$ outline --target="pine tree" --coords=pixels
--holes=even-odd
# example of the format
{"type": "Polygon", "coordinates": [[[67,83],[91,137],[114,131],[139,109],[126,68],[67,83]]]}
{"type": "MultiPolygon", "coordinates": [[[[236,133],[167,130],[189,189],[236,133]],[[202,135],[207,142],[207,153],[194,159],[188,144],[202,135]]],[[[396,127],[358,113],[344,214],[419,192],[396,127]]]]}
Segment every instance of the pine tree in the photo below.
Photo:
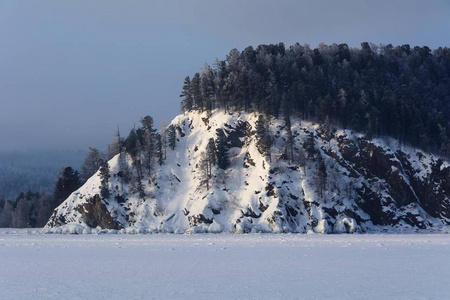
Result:
{"type": "Polygon", "coordinates": [[[309,159],[313,159],[315,155],[316,151],[315,146],[314,137],[312,133],[310,133],[306,140],[303,144],[303,147],[306,151],[308,160],[309,159]]]}
{"type": "Polygon", "coordinates": [[[181,102],[181,109],[184,111],[190,111],[193,109],[194,99],[193,101],[193,96],[191,92],[191,81],[189,76],[187,76],[184,81],[181,94],[180,95],[181,98],[183,98],[181,102]]]}
{"type": "Polygon", "coordinates": [[[133,183],[140,199],[145,199],[145,195],[144,186],[142,182],[143,178],[142,166],[141,161],[140,159],[135,159],[132,164],[134,169],[136,172],[136,176],[132,183],[133,183]]]}
{"type": "Polygon", "coordinates": [[[289,161],[290,162],[294,161],[294,139],[291,127],[291,120],[288,111],[285,111],[285,117],[284,117],[286,133],[285,149],[285,153],[286,157],[289,161]]]}
{"type": "Polygon", "coordinates": [[[147,170],[149,178],[151,176],[152,164],[153,158],[155,154],[156,148],[156,140],[155,136],[156,129],[154,129],[154,124],[152,116],[147,116],[143,118],[142,117],[141,122],[143,127],[144,143],[144,151],[145,155],[144,159],[145,165],[145,169],[147,170]]]}
{"type": "Polygon", "coordinates": [[[394,46],[390,45],[376,47],[364,42],[359,49],[351,49],[345,44],[327,46],[323,44],[316,49],[297,44],[287,49],[280,45],[261,45],[256,49],[249,47],[241,53],[234,48],[224,61],[217,60],[212,69],[207,65],[190,80],[185,80],[182,93],[182,106],[185,110],[196,109],[209,111],[215,107],[230,111],[253,110],[267,115],[277,117],[282,108],[307,119],[323,122],[328,114],[330,119],[346,128],[357,130],[372,135],[389,135],[425,149],[448,153],[448,146],[450,139],[448,84],[450,80],[447,59],[449,52],[447,48],[440,48],[432,51],[427,47],[394,46]],[[442,131],[438,128],[439,124],[444,127],[442,131]]]}
{"type": "Polygon", "coordinates": [[[100,194],[102,199],[108,199],[110,196],[109,186],[109,182],[110,174],[109,165],[107,161],[102,161],[101,166],[100,164],[99,174],[101,181],[101,190],[100,194]]]}
{"type": "Polygon", "coordinates": [[[346,92],[342,87],[339,91],[338,96],[340,109],[339,110],[339,116],[343,126],[346,127],[347,123],[347,117],[348,113],[347,108],[347,94],[346,92]]]}
{"type": "Polygon", "coordinates": [[[211,165],[213,166],[217,164],[216,150],[216,146],[213,138],[210,138],[207,145],[206,149],[206,153],[211,165]]]}
{"type": "Polygon", "coordinates": [[[306,156],[303,149],[301,147],[300,149],[295,149],[297,150],[296,161],[302,169],[303,167],[303,175],[306,176],[306,156]]]}
{"type": "Polygon", "coordinates": [[[213,104],[215,100],[215,93],[214,74],[211,69],[209,65],[205,63],[205,65],[201,72],[201,90],[204,101],[205,110],[210,114],[213,108],[213,104]]]}
{"type": "Polygon", "coordinates": [[[214,85],[216,88],[215,92],[216,94],[216,106],[223,109],[224,109],[226,113],[228,110],[228,99],[225,95],[224,90],[225,83],[225,79],[227,76],[227,68],[226,63],[225,61],[221,61],[216,58],[215,64],[215,68],[213,71],[215,75],[214,78],[214,85]]]}
{"type": "Polygon", "coordinates": [[[263,115],[259,115],[258,119],[256,122],[256,135],[257,141],[256,145],[258,149],[258,150],[262,155],[269,156],[270,158],[272,143],[273,143],[272,138],[269,132],[268,125],[263,115]]]}
{"type": "Polygon", "coordinates": [[[171,150],[175,150],[176,144],[176,130],[174,125],[170,124],[168,128],[167,137],[168,141],[168,145],[171,150]]]}
{"type": "Polygon", "coordinates": [[[164,160],[164,152],[163,147],[162,138],[161,134],[157,133],[156,135],[155,133],[156,147],[156,155],[157,161],[160,166],[163,164],[164,160]]]}
{"type": "Polygon", "coordinates": [[[125,149],[130,155],[134,160],[140,153],[140,143],[138,138],[137,131],[134,129],[132,129],[129,134],[124,143],[125,149]]]}
{"type": "Polygon", "coordinates": [[[446,132],[446,128],[440,124],[438,124],[439,132],[439,137],[441,146],[440,149],[440,153],[445,156],[450,157],[450,140],[446,132]]]}
{"type": "Polygon", "coordinates": [[[330,142],[332,138],[332,135],[330,121],[328,115],[327,115],[323,124],[321,130],[322,128],[324,138],[326,142],[327,140],[328,150],[330,150],[330,142]]]}
{"type": "Polygon", "coordinates": [[[55,185],[54,194],[54,208],[58,205],[63,201],[73,192],[81,186],[80,176],[78,172],[70,167],[65,167],[60,175],[59,175],[55,185]]]}
{"type": "Polygon", "coordinates": [[[193,109],[200,110],[198,111],[203,111],[205,107],[204,99],[201,91],[201,87],[200,83],[201,83],[200,75],[199,73],[195,73],[194,77],[192,79],[190,86],[190,92],[193,98],[193,109]]]}
{"type": "Polygon", "coordinates": [[[323,197],[323,193],[326,189],[327,172],[325,164],[320,155],[319,165],[317,170],[318,182],[319,183],[318,185],[319,193],[320,197],[323,197]]]}
{"type": "Polygon", "coordinates": [[[217,162],[218,167],[224,170],[228,167],[230,163],[228,151],[230,148],[227,137],[222,129],[217,129],[216,132],[217,137],[215,143],[217,162]]]}

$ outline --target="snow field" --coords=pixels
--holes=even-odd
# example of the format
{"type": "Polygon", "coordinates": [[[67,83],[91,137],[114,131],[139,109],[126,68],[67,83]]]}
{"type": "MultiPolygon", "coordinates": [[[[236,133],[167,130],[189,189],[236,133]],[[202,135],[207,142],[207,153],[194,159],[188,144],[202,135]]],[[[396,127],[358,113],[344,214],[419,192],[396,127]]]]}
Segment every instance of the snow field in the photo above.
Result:
{"type": "Polygon", "coordinates": [[[243,235],[219,234],[175,235],[171,234],[133,235],[90,234],[86,235],[66,235],[42,234],[38,231],[0,229],[0,299],[332,299],[446,299],[450,292],[448,281],[450,274],[450,235],[443,234],[375,235],[347,235],[253,234],[243,235]]]}

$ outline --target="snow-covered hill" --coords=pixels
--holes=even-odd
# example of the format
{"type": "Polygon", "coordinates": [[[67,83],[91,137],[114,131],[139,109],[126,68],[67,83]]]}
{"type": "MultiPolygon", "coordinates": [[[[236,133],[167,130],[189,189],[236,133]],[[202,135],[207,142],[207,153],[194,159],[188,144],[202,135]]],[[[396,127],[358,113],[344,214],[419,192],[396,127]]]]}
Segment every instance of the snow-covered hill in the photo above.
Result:
{"type": "Polygon", "coordinates": [[[369,138],[348,130],[333,130],[296,119],[291,120],[294,155],[288,159],[285,151],[288,132],[282,119],[269,120],[269,130],[273,138],[270,156],[264,156],[258,150],[255,132],[258,115],[251,113],[228,113],[216,111],[210,115],[193,112],[176,117],[171,124],[177,127],[176,150],[167,149],[167,157],[162,166],[155,164],[151,175],[143,178],[145,197],[135,192],[135,184],[124,183],[119,173],[125,168],[134,172],[131,157],[125,153],[119,154],[109,161],[110,175],[108,186],[111,196],[105,200],[101,198],[101,180],[99,171],[56,209],[45,227],[54,232],[67,231],[78,232],[103,228],[135,232],[173,232],[177,233],[202,232],[314,232],[337,233],[385,230],[406,231],[421,229],[441,229],[450,223],[450,163],[446,160],[403,145],[392,139],[369,138]],[[208,189],[201,175],[200,160],[210,138],[217,139],[217,129],[223,129],[231,147],[229,151],[230,165],[225,171],[214,165],[208,189]]]}

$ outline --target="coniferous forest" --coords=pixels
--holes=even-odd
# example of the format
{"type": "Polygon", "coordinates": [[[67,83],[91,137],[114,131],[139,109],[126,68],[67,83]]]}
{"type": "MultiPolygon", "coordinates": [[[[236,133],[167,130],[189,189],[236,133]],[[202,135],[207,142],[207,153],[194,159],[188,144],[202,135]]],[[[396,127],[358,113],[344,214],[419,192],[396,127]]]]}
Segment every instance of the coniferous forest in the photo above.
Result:
{"type": "Polygon", "coordinates": [[[181,110],[186,111],[196,110],[207,111],[218,108],[228,111],[257,111],[273,117],[299,116],[304,119],[322,123],[328,118],[333,124],[365,133],[370,137],[389,136],[399,139],[403,143],[446,156],[450,156],[450,49],[446,47],[433,50],[426,46],[420,47],[384,45],[377,45],[362,43],[360,48],[351,48],[345,44],[320,45],[313,50],[307,45],[296,44],[288,48],[282,43],[274,45],[261,45],[256,48],[248,47],[241,52],[235,49],[231,50],[225,60],[218,60],[211,66],[206,64],[200,72],[186,78],[183,84],[181,110]]]}

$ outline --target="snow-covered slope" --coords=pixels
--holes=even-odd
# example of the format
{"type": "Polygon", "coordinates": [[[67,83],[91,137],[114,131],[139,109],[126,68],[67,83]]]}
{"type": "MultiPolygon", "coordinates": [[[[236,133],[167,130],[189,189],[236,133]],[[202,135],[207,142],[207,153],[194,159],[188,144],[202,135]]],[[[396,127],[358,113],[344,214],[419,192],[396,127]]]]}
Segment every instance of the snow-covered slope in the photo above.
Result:
{"type": "Polygon", "coordinates": [[[271,119],[269,129],[274,141],[270,156],[264,156],[257,150],[255,130],[258,115],[250,113],[231,114],[216,110],[211,116],[194,112],[178,116],[170,123],[177,128],[177,143],[174,151],[167,149],[167,158],[162,166],[155,164],[151,176],[144,177],[145,197],[139,197],[133,184],[123,182],[119,172],[125,167],[133,173],[132,160],[128,154],[121,153],[109,161],[110,171],[109,188],[111,196],[107,199],[100,199],[101,182],[99,171],[57,208],[45,227],[51,231],[72,230],[77,233],[92,228],[103,228],[123,230],[130,232],[173,232],[177,233],[194,232],[319,232],[336,233],[378,230],[394,230],[439,229],[450,223],[450,163],[444,159],[399,144],[393,139],[368,139],[364,135],[345,130],[335,130],[327,135],[323,127],[292,118],[291,129],[294,140],[294,157],[288,161],[285,154],[287,134],[284,120],[271,119]],[[217,138],[217,129],[223,129],[231,146],[229,151],[230,165],[225,171],[214,166],[209,191],[201,181],[200,158],[210,138],[217,138]],[[326,169],[326,174],[320,172],[319,164],[326,169]]]}

